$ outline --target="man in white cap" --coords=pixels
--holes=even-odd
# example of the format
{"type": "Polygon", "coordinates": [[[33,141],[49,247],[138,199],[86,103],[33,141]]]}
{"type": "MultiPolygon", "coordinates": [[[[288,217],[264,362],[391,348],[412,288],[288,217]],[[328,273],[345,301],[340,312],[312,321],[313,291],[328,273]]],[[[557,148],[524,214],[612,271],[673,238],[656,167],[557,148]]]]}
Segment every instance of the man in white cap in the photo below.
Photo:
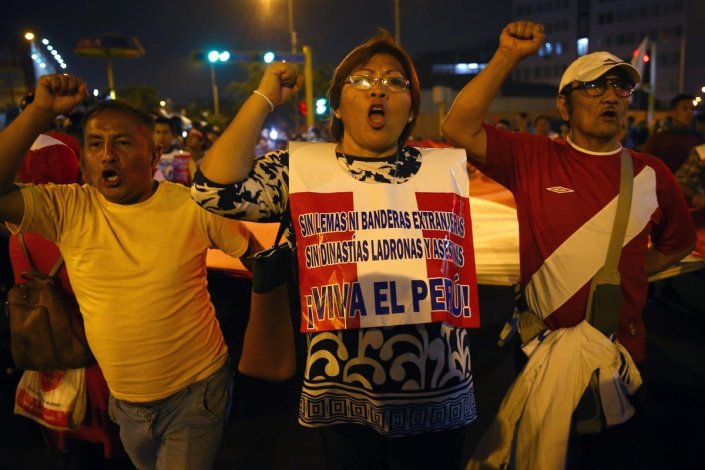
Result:
{"type": "MultiPolygon", "coordinates": [[[[618,134],[625,119],[633,87],[641,80],[638,71],[628,63],[606,52],[597,52],[580,57],[567,68],[560,82],[556,104],[560,117],[571,126],[567,138],[555,140],[522,132],[505,132],[485,123],[490,105],[503,83],[522,59],[537,52],[545,38],[542,24],[521,21],[507,25],[501,33],[499,47],[485,69],[470,81],[459,93],[443,124],[443,134],[456,146],[464,148],[479,170],[508,188],[515,197],[519,224],[521,281],[529,309],[541,317],[550,330],[558,334],[574,327],[583,328],[592,277],[604,264],[616,211],[615,206],[620,190],[621,146],[618,134]]],[[[650,155],[629,151],[633,166],[633,195],[628,225],[619,263],[621,278],[621,305],[616,336],[637,363],[645,359],[646,337],[641,312],[646,302],[649,276],[686,256],[693,248],[695,237],[693,226],[683,197],[669,170],[662,161],[650,155]]],[[[561,383],[561,391],[553,394],[554,399],[568,393],[574,368],[583,367],[578,359],[571,356],[556,383],[561,383]]],[[[549,430],[555,434],[555,415],[549,430]]],[[[573,394],[579,398],[582,389],[573,394]]]]}
{"type": "MultiPolygon", "coordinates": [[[[640,80],[639,72],[628,63],[606,52],[597,52],[580,57],[567,68],[560,82],[556,105],[561,118],[570,124],[570,132],[565,142],[520,132],[510,133],[498,130],[484,123],[490,105],[503,83],[521,59],[536,52],[544,39],[543,25],[530,22],[515,22],[504,28],[497,51],[485,69],[465,86],[456,99],[443,124],[443,132],[450,141],[466,150],[479,169],[511,190],[516,200],[520,232],[522,282],[528,302],[552,329],[573,326],[584,320],[591,278],[604,262],[614,213],[604,210],[619,194],[621,144],[618,135],[627,111],[632,90],[640,80]],[[588,264],[596,269],[581,269],[588,264]]],[[[638,363],[645,357],[645,335],[641,312],[646,300],[649,276],[690,254],[695,238],[691,220],[681,192],[664,163],[651,156],[631,151],[635,173],[631,214],[620,262],[622,285],[622,309],[617,337],[638,363]]]]}

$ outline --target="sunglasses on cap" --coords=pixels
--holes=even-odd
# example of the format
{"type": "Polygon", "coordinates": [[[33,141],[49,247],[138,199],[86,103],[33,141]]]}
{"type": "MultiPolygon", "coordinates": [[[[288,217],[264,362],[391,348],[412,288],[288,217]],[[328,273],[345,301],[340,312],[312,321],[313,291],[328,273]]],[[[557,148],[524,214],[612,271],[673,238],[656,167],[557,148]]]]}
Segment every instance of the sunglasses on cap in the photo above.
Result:
{"type": "Polygon", "coordinates": [[[387,78],[373,77],[366,75],[352,75],[345,78],[345,83],[349,84],[354,88],[360,90],[368,90],[375,86],[377,82],[381,82],[384,88],[392,92],[402,92],[408,90],[410,86],[410,81],[400,77],[391,77],[387,78]]]}
{"type": "Polygon", "coordinates": [[[566,89],[563,94],[568,94],[577,90],[582,90],[585,96],[594,97],[599,97],[603,95],[607,92],[609,85],[613,88],[617,96],[622,97],[628,97],[632,95],[635,85],[632,81],[624,78],[616,78],[612,79],[604,78],[600,78],[590,82],[583,82],[582,84],[566,89]]]}

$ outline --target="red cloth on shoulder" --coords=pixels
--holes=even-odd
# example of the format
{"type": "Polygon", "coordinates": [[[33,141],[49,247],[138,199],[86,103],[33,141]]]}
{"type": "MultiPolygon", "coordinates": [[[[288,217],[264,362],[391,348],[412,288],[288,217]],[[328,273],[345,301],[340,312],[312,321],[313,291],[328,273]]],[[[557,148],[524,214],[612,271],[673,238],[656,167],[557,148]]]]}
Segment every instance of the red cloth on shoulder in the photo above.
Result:
{"type": "Polygon", "coordinates": [[[52,131],[39,135],[23,160],[18,172],[19,182],[41,184],[47,183],[66,184],[78,182],[79,172],[79,160],[80,144],[76,138],[64,133],[52,131]]]}

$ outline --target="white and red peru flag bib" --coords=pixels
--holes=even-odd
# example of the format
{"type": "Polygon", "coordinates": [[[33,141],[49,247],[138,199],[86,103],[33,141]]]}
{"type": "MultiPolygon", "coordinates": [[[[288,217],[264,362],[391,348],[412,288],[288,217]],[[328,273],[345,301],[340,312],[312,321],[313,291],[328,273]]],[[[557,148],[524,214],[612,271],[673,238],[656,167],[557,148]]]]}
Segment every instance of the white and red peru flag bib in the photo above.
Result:
{"type": "Polygon", "coordinates": [[[424,323],[445,321],[460,327],[479,327],[479,317],[475,266],[472,240],[468,183],[465,152],[457,149],[422,149],[422,165],[418,173],[403,184],[376,184],[359,181],[348,175],[337,161],[334,144],[291,142],[289,146],[290,167],[289,184],[291,213],[296,234],[302,319],[300,331],[307,332],[424,323]]]}

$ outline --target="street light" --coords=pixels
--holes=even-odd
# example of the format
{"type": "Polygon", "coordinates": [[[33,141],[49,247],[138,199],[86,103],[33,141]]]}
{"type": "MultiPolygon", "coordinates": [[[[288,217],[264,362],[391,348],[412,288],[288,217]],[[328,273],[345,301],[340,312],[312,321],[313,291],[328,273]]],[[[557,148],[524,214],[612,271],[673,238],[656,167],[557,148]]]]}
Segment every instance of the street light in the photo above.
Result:
{"type": "Polygon", "coordinates": [[[400,28],[400,11],[399,0],[394,0],[394,9],[395,41],[399,47],[401,45],[400,28]]]}
{"type": "MultiPolygon", "coordinates": [[[[291,52],[296,55],[297,52],[297,34],[294,28],[294,19],[293,0],[287,0],[288,12],[288,25],[290,37],[291,45],[291,52]]],[[[270,4],[269,0],[259,0],[266,4],[268,12],[270,4]]]]}
{"type": "Polygon", "coordinates": [[[297,37],[296,32],[294,29],[293,3],[293,0],[288,0],[288,6],[289,28],[291,40],[292,53],[297,53],[297,37]]]}
{"type": "Polygon", "coordinates": [[[227,51],[221,51],[213,50],[208,53],[207,57],[210,64],[211,80],[214,108],[214,114],[219,116],[219,105],[218,90],[215,73],[215,62],[227,62],[230,58],[230,53],[227,51]]]}

